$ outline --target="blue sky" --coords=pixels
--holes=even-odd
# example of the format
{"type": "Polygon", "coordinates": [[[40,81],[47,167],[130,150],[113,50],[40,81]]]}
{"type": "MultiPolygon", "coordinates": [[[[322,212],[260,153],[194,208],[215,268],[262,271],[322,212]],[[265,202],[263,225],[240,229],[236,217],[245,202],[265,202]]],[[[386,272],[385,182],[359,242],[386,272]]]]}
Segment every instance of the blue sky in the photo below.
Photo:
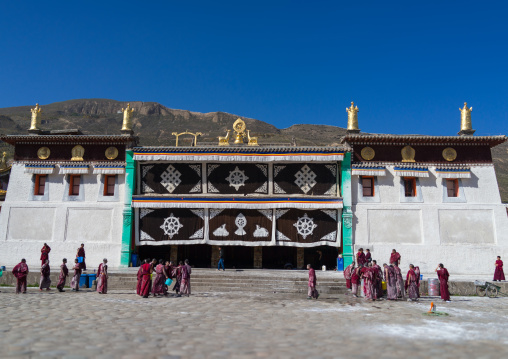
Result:
{"type": "Polygon", "coordinates": [[[377,133],[416,133],[436,135],[455,135],[460,125],[460,108],[466,100],[473,108],[473,126],[479,135],[508,134],[508,3],[504,1],[402,1],[398,2],[386,1],[167,1],[5,1],[1,3],[0,40],[0,107],[41,104],[80,98],[107,98],[125,101],[133,100],[158,102],[169,107],[201,112],[224,111],[265,121],[282,128],[301,123],[326,124],[345,127],[347,120],[346,108],[352,100],[360,107],[359,121],[362,131],[377,133]]]}

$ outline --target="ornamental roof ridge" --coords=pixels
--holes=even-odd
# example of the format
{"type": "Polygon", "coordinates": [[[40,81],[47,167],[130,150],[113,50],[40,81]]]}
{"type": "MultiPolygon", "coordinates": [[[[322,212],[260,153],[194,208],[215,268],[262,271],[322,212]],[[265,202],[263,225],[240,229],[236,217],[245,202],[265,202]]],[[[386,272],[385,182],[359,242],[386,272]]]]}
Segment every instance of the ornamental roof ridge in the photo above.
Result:
{"type": "Polygon", "coordinates": [[[342,138],[342,143],[359,144],[363,143],[378,144],[406,144],[410,143],[431,144],[461,144],[473,144],[488,143],[491,148],[507,141],[508,139],[506,135],[484,136],[441,136],[419,135],[401,135],[379,134],[348,134],[342,138]]]}
{"type": "Polygon", "coordinates": [[[82,142],[86,141],[99,142],[97,141],[107,142],[128,143],[137,142],[138,138],[136,136],[128,135],[56,135],[58,134],[52,135],[0,135],[0,140],[15,146],[16,143],[45,143],[53,141],[72,142],[82,142]]]}
{"type": "Polygon", "coordinates": [[[492,163],[488,163],[470,164],[446,163],[415,163],[407,164],[399,162],[360,162],[356,163],[352,163],[352,167],[357,168],[384,168],[387,166],[398,167],[419,168],[433,168],[440,169],[438,168],[455,169],[469,169],[474,166],[492,166],[492,163]]]}
{"type": "Polygon", "coordinates": [[[177,147],[173,146],[139,146],[132,148],[136,152],[148,152],[153,151],[162,152],[166,151],[178,153],[179,152],[211,152],[209,151],[218,152],[233,153],[244,152],[249,153],[269,152],[271,151],[293,153],[294,152],[317,151],[323,152],[346,151],[350,150],[348,144],[337,146],[306,146],[284,147],[255,147],[215,146],[209,146],[205,147],[197,146],[187,146],[185,147],[181,146],[177,147]]]}

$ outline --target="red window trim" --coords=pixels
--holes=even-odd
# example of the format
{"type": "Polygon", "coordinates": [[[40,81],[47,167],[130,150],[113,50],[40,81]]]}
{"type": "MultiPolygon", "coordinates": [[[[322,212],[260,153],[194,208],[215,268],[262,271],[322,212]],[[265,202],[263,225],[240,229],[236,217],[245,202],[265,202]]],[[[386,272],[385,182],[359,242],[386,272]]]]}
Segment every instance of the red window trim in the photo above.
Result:
{"type": "Polygon", "coordinates": [[[73,192],[74,186],[74,180],[77,176],[80,180],[80,186],[81,184],[81,175],[70,175],[69,182],[69,196],[78,196],[79,194],[79,189],[78,187],[78,191],[75,195],[73,192]]]}
{"type": "Polygon", "coordinates": [[[446,179],[446,184],[447,196],[450,198],[455,198],[459,197],[459,183],[458,179],[446,179]],[[452,182],[453,180],[454,186],[454,191],[455,196],[452,197],[448,196],[448,181],[452,182]]]}
{"type": "Polygon", "coordinates": [[[114,196],[114,192],[115,188],[114,187],[116,180],[116,175],[104,175],[104,183],[103,196],[114,196]],[[109,178],[113,178],[113,193],[109,194],[108,191],[109,184],[108,183],[109,178]]]}
{"type": "Polygon", "coordinates": [[[406,195],[405,186],[405,181],[409,180],[412,181],[412,184],[414,196],[406,196],[405,194],[405,197],[409,197],[409,198],[413,197],[417,197],[416,179],[415,177],[403,177],[404,185],[404,191],[406,195]]]}
{"type": "Polygon", "coordinates": [[[372,194],[371,196],[365,196],[366,197],[375,197],[375,180],[374,176],[361,176],[362,184],[362,197],[363,195],[363,179],[369,179],[371,180],[372,194]]]}
{"type": "MultiPolygon", "coordinates": [[[[35,196],[43,196],[45,191],[42,192],[44,193],[40,193],[40,178],[43,177],[46,179],[44,180],[47,181],[47,175],[45,174],[36,174],[35,180],[34,193],[35,196]]],[[[47,182],[44,182],[44,183],[45,184],[47,182]]]]}

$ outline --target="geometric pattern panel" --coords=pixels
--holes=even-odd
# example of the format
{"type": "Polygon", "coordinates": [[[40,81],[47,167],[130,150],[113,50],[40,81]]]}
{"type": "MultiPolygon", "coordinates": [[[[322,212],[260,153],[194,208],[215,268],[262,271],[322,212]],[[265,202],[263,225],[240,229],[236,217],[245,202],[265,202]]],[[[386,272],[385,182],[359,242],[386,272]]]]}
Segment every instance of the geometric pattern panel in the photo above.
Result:
{"type": "Polygon", "coordinates": [[[268,182],[267,171],[268,165],[264,164],[240,163],[223,163],[219,164],[207,164],[207,178],[209,185],[209,192],[212,187],[214,193],[225,194],[233,194],[240,195],[257,193],[264,194],[268,194],[268,182]]]}
{"type": "Polygon", "coordinates": [[[180,163],[157,163],[159,164],[141,165],[142,183],[141,193],[170,194],[190,194],[188,193],[198,194],[202,193],[201,178],[201,165],[180,163]]]}
{"type": "Polygon", "coordinates": [[[325,210],[281,209],[276,211],[276,227],[277,233],[280,233],[279,237],[288,237],[290,242],[310,244],[316,242],[337,242],[337,230],[338,226],[337,221],[338,215],[337,210],[325,210]]]}
{"type": "Polygon", "coordinates": [[[336,172],[337,164],[306,163],[292,163],[294,164],[274,165],[274,193],[300,194],[303,195],[336,195],[336,182],[337,184],[336,172]]]}
{"type": "Polygon", "coordinates": [[[209,225],[209,235],[210,241],[224,241],[265,242],[270,242],[272,233],[272,221],[266,215],[266,214],[254,209],[223,209],[214,216],[210,216],[209,225]]]}
{"type": "Polygon", "coordinates": [[[157,242],[168,242],[168,245],[171,241],[194,240],[198,241],[204,239],[204,219],[203,210],[199,210],[172,208],[166,208],[162,209],[154,209],[149,212],[145,211],[139,219],[140,242],[146,241],[157,242]]]}

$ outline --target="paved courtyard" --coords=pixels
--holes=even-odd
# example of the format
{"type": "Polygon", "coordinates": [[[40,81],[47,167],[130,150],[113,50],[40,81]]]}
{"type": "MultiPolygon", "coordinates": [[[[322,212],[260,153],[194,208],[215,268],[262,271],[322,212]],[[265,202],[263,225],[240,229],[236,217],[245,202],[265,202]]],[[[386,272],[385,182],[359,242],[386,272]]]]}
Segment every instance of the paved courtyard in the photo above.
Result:
{"type": "Polygon", "coordinates": [[[422,315],[430,306],[430,299],[424,298],[418,303],[381,301],[369,303],[342,295],[324,295],[317,301],[291,295],[273,294],[254,295],[250,293],[197,293],[189,298],[141,298],[129,291],[114,291],[104,296],[91,291],[58,293],[54,291],[41,293],[31,287],[27,295],[15,295],[13,288],[2,287],[0,295],[0,358],[53,358],[386,358],[494,358],[508,357],[508,298],[452,297],[452,303],[437,303],[439,311],[448,312],[448,317],[429,317],[422,315]]]}

